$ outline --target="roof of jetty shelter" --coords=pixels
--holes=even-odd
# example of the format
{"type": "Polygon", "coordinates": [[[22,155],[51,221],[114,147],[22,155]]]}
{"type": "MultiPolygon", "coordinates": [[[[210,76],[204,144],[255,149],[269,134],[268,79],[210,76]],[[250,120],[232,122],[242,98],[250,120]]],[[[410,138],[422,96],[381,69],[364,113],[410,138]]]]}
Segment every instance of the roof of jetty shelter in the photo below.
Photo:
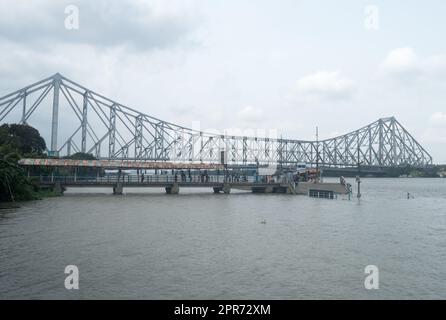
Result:
{"type": "Polygon", "coordinates": [[[31,159],[26,158],[18,160],[19,165],[26,166],[62,167],[88,167],[93,168],[116,169],[224,169],[224,165],[220,164],[192,163],[165,162],[120,160],[85,160],[63,159],[31,159]]]}

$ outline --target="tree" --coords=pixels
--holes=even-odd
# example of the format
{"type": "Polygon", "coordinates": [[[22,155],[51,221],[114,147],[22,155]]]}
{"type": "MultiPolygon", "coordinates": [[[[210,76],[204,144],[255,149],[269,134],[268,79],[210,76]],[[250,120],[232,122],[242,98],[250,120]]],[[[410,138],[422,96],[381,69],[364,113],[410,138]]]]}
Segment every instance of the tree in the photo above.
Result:
{"type": "Polygon", "coordinates": [[[37,186],[30,181],[22,168],[18,165],[18,161],[22,155],[29,157],[35,156],[42,157],[46,146],[45,142],[38,131],[31,126],[18,124],[5,124],[0,126],[0,201],[18,201],[35,199],[35,191],[37,191],[37,186]]]}
{"type": "Polygon", "coordinates": [[[3,124],[0,128],[0,145],[7,145],[17,150],[19,154],[24,155],[34,155],[41,156],[46,149],[46,144],[44,139],[40,135],[39,131],[32,127],[28,125],[24,124],[3,124]]]}
{"type": "Polygon", "coordinates": [[[96,159],[93,155],[89,153],[78,152],[74,154],[66,158],[69,158],[67,159],[80,160],[96,160],[96,159]]]}
{"type": "Polygon", "coordinates": [[[33,191],[34,187],[26,176],[24,171],[17,163],[20,157],[20,156],[15,149],[8,145],[0,146],[0,201],[30,200],[34,198],[33,191]]]}

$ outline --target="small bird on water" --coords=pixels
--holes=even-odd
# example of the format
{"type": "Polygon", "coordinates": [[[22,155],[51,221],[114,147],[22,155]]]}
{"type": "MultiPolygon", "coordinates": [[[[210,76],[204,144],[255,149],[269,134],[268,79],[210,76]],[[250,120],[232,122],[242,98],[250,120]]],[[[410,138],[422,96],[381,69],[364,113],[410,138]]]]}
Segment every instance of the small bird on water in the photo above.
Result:
{"type": "Polygon", "coordinates": [[[266,224],[266,219],[264,219],[260,222],[263,224],[266,224]]]}

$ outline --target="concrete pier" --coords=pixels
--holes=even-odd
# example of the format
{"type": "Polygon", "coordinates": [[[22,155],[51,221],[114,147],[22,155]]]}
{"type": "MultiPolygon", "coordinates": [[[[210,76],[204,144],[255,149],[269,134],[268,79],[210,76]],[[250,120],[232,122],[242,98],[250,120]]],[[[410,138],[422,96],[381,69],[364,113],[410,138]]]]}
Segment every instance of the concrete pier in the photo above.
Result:
{"type": "Polygon", "coordinates": [[[107,177],[91,177],[91,179],[84,179],[80,180],[75,177],[67,177],[59,181],[53,181],[40,177],[40,186],[49,188],[59,193],[63,193],[67,188],[92,187],[112,187],[114,195],[123,195],[123,188],[161,188],[165,189],[166,194],[178,194],[180,188],[209,188],[215,193],[219,193],[230,194],[232,190],[236,190],[266,194],[293,194],[308,195],[312,192],[331,192],[334,194],[347,194],[350,192],[346,185],[339,183],[321,183],[305,182],[291,183],[271,182],[267,183],[259,182],[249,182],[245,181],[241,182],[205,181],[160,181],[157,179],[146,178],[146,180],[136,179],[114,180],[107,177]]]}
{"type": "Polygon", "coordinates": [[[179,192],[179,185],[176,183],[173,184],[173,185],[165,187],[166,193],[169,194],[178,194],[179,192]]]}
{"type": "Polygon", "coordinates": [[[215,193],[219,193],[223,191],[223,188],[221,187],[213,187],[214,194],[215,193]]]}
{"type": "Polygon", "coordinates": [[[56,194],[58,194],[63,195],[63,194],[65,190],[65,189],[58,180],[54,183],[53,190],[56,194]]]}
{"type": "Polygon", "coordinates": [[[224,184],[223,189],[222,189],[225,195],[226,194],[230,194],[231,190],[231,186],[228,184],[224,184]]]}
{"type": "Polygon", "coordinates": [[[113,194],[116,195],[122,195],[123,193],[123,184],[121,183],[116,183],[113,187],[113,194]]]}

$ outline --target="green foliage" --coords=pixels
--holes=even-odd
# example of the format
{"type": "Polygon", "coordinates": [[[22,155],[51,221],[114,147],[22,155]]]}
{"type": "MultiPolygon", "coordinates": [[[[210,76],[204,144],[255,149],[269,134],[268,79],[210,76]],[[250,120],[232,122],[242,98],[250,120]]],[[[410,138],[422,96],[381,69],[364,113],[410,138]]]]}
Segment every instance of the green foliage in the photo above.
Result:
{"type": "Polygon", "coordinates": [[[414,178],[431,178],[439,176],[440,168],[439,166],[432,166],[421,168],[423,167],[415,167],[407,166],[404,167],[385,168],[385,176],[390,177],[398,177],[403,175],[414,178]]]}
{"type": "Polygon", "coordinates": [[[28,179],[23,169],[17,163],[22,156],[31,157],[45,157],[43,153],[46,148],[45,142],[37,130],[30,126],[17,124],[5,124],[0,126],[0,201],[19,201],[35,199],[38,192],[38,184],[28,179]]]}
{"type": "Polygon", "coordinates": [[[383,176],[390,177],[399,177],[403,175],[409,175],[412,170],[413,169],[409,166],[404,166],[406,167],[394,167],[384,168],[385,175],[383,176]]]}
{"type": "Polygon", "coordinates": [[[79,160],[94,160],[96,159],[92,154],[88,153],[79,152],[67,157],[68,159],[79,160]]]}
{"type": "Polygon", "coordinates": [[[46,145],[44,139],[40,136],[39,131],[32,127],[28,125],[16,124],[3,124],[0,128],[0,146],[3,146],[7,145],[17,150],[19,154],[24,155],[28,155],[41,156],[46,149],[46,145]]]}
{"type": "Polygon", "coordinates": [[[0,201],[13,201],[30,200],[34,198],[33,191],[34,193],[34,186],[27,178],[22,168],[17,165],[17,162],[20,157],[18,153],[9,145],[0,146],[0,201]]]}

